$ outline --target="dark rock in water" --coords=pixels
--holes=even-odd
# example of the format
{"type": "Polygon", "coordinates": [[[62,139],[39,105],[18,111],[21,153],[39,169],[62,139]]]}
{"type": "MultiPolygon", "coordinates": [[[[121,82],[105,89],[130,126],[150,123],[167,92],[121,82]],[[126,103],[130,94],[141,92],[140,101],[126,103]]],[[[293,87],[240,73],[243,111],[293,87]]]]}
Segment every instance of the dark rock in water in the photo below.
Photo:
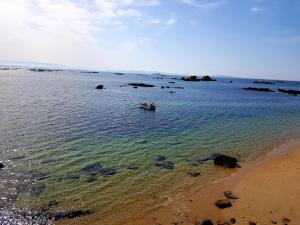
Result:
{"type": "Polygon", "coordinates": [[[158,161],[154,164],[158,167],[160,167],[166,169],[174,169],[174,167],[175,167],[173,162],[169,161],[158,161]]]}
{"type": "Polygon", "coordinates": [[[127,169],[130,170],[138,170],[139,168],[140,167],[132,166],[128,166],[127,169]]]}
{"type": "Polygon", "coordinates": [[[57,179],[57,180],[61,182],[61,181],[68,180],[79,180],[80,179],[80,175],[76,174],[68,174],[63,176],[62,176],[57,179]]]}
{"type": "Polygon", "coordinates": [[[166,160],[166,157],[161,155],[159,155],[156,160],[157,161],[162,161],[166,160]]]}
{"type": "Polygon", "coordinates": [[[224,155],[219,155],[215,157],[214,162],[215,165],[221,166],[229,168],[236,168],[238,164],[237,165],[238,160],[236,158],[224,155]]]}
{"type": "Polygon", "coordinates": [[[211,220],[207,219],[208,220],[203,220],[201,223],[201,225],[213,225],[213,222],[211,220]]]}
{"type": "Polygon", "coordinates": [[[282,89],[278,89],[278,92],[285,93],[290,95],[294,95],[295,96],[300,95],[300,91],[296,90],[290,90],[292,89],[288,90],[282,89]]]}
{"type": "Polygon", "coordinates": [[[23,159],[26,157],[23,155],[18,155],[20,156],[15,156],[10,158],[10,160],[18,160],[23,159]]]}
{"type": "Polygon", "coordinates": [[[76,210],[72,211],[68,211],[55,213],[51,216],[55,221],[63,219],[70,219],[78,217],[86,216],[92,214],[93,212],[89,210],[76,210]]]}
{"type": "Polygon", "coordinates": [[[135,89],[139,88],[137,86],[133,86],[134,90],[135,89]]]}
{"type": "Polygon", "coordinates": [[[110,176],[112,176],[116,174],[117,173],[115,168],[103,168],[100,170],[100,174],[105,177],[110,176]]]}
{"type": "Polygon", "coordinates": [[[95,176],[89,176],[86,181],[88,182],[92,182],[97,181],[97,177],[95,176]]]}
{"type": "Polygon", "coordinates": [[[95,174],[99,173],[102,168],[102,166],[98,163],[94,163],[96,164],[86,166],[82,169],[85,173],[90,174],[95,174]]]}
{"type": "Polygon", "coordinates": [[[217,200],[215,203],[216,206],[221,209],[227,208],[232,206],[232,205],[229,199],[223,199],[221,200],[217,200]]]}
{"type": "Polygon", "coordinates": [[[82,71],[81,73],[93,74],[97,74],[101,72],[95,71],[82,71]]]}
{"type": "Polygon", "coordinates": [[[176,83],[174,81],[171,81],[167,83],[174,84],[176,83]]]}
{"type": "Polygon", "coordinates": [[[224,196],[230,199],[239,199],[239,197],[235,194],[234,193],[229,191],[225,191],[224,194],[224,196]]]}
{"type": "Polygon", "coordinates": [[[212,153],[212,154],[208,156],[198,160],[198,163],[201,164],[205,163],[210,160],[214,160],[216,157],[222,155],[219,153],[212,153]]]}
{"type": "Polygon", "coordinates": [[[116,174],[117,173],[115,168],[103,168],[99,163],[95,163],[97,164],[90,165],[83,168],[82,170],[88,174],[91,175],[101,174],[101,175],[106,177],[107,176],[111,176],[116,174]]]}
{"type": "Polygon", "coordinates": [[[42,164],[46,164],[51,163],[57,161],[54,159],[46,159],[40,162],[42,164]]]}
{"type": "Polygon", "coordinates": [[[58,205],[60,203],[58,201],[54,200],[50,201],[49,202],[47,205],[48,208],[51,208],[58,205]]]}
{"type": "Polygon", "coordinates": [[[30,187],[30,192],[31,196],[35,197],[39,197],[44,191],[46,189],[46,185],[44,184],[37,184],[30,187]]]}
{"type": "Polygon", "coordinates": [[[200,79],[196,76],[185,76],[187,77],[182,77],[181,80],[188,81],[200,81],[200,79]]]}
{"type": "Polygon", "coordinates": [[[255,81],[252,83],[259,84],[276,84],[274,82],[266,81],[255,81]]]}
{"type": "Polygon", "coordinates": [[[127,85],[138,87],[155,87],[155,85],[148,84],[142,83],[130,83],[127,85]]]}
{"type": "Polygon", "coordinates": [[[199,80],[204,81],[216,81],[216,80],[211,78],[211,77],[207,75],[205,76],[204,76],[199,80]]]}
{"type": "Polygon", "coordinates": [[[268,88],[259,88],[253,87],[250,87],[246,88],[241,88],[244,90],[252,91],[267,92],[274,92],[274,91],[268,88]]]}
{"type": "Polygon", "coordinates": [[[35,68],[31,68],[33,69],[29,69],[29,71],[36,72],[55,72],[60,71],[62,70],[53,69],[49,69],[35,68]]]}
{"type": "Polygon", "coordinates": [[[99,85],[95,88],[98,89],[102,90],[104,87],[103,85],[99,85]]]}
{"type": "Polygon", "coordinates": [[[198,172],[188,172],[187,174],[192,177],[199,177],[201,174],[198,172]]]}
{"type": "Polygon", "coordinates": [[[192,162],[191,165],[194,166],[199,166],[199,164],[195,162],[192,162]]]}
{"type": "Polygon", "coordinates": [[[0,163],[0,169],[5,167],[3,163],[0,163]]]}
{"type": "Polygon", "coordinates": [[[124,75],[124,73],[115,73],[113,74],[120,75],[124,75]]]}

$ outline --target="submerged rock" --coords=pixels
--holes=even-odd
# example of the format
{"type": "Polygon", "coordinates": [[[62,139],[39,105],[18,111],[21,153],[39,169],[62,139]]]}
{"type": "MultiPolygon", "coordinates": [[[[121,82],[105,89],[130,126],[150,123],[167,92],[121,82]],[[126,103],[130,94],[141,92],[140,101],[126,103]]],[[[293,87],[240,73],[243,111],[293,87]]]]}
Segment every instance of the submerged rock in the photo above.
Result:
{"type": "Polygon", "coordinates": [[[234,193],[229,191],[225,191],[224,194],[224,196],[230,199],[239,199],[239,197],[235,194],[234,193]]]}
{"type": "Polygon", "coordinates": [[[238,163],[237,165],[238,160],[236,158],[224,155],[219,155],[214,158],[214,164],[216,165],[225,167],[230,168],[234,168],[238,167],[238,163]]]}
{"type": "Polygon", "coordinates": [[[128,85],[136,87],[155,87],[155,85],[148,84],[142,83],[129,83],[128,85]]]}
{"type": "Polygon", "coordinates": [[[154,164],[158,167],[160,167],[166,169],[174,169],[174,167],[175,167],[173,162],[169,161],[158,161],[154,164]]]}
{"type": "Polygon", "coordinates": [[[166,157],[161,155],[159,155],[156,160],[157,161],[162,161],[166,160],[166,157]]]}
{"type": "Polygon", "coordinates": [[[206,163],[206,162],[210,160],[214,160],[216,157],[222,155],[219,153],[212,153],[212,154],[208,156],[198,160],[197,162],[200,164],[206,163]]]}
{"type": "Polygon", "coordinates": [[[84,172],[90,175],[93,175],[100,174],[105,177],[115,175],[117,172],[115,168],[106,168],[102,167],[99,163],[95,163],[97,164],[89,165],[87,166],[82,169],[84,172]]]}
{"type": "Polygon", "coordinates": [[[198,172],[188,172],[187,174],[192,177],[199,177],[201,174],[198,172]]]}
{"type": "Polygon", "coordinates": [[[274,92],[274,91],[268,88],[259,88],[253,87],[250,87],[246,88],[241,88],[244,90],[252,91],[267,92],[274,92]]]}
{"type": "Polygon", "coordinates": [[[229,199],[223,199],[221,200],[217,200],[215,203],[216,206],[221,209],[227,208],[232,206],[232,204],[229,199]]]}
{"type": "Polygon", "coordinates": [[[51,216],[55,221],[63,219],[70,219],[78,217],[86,216],[92,214],[93,212],[89,210],[75,210],[73,211],[67,211],[55,213],[52,215],[51,216]]]}

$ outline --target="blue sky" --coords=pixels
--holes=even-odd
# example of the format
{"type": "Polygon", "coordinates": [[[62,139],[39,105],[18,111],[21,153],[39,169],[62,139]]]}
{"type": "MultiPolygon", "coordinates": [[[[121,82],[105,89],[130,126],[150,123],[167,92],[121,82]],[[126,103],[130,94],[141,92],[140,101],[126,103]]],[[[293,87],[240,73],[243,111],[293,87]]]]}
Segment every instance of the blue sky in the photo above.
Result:
{"type": "Polygon", "coordinates": [[[36,61],[97,69],[158,71],[191,74],[220,74],[247,77],[253,77],[300,80],[300,0],[0,0],[0,60],[36,61]]]}

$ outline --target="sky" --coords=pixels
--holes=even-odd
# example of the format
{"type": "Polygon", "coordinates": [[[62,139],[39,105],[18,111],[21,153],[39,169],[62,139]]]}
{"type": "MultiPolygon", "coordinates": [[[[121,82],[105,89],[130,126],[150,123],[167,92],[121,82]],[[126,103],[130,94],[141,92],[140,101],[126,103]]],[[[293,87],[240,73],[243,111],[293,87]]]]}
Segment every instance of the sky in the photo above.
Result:
{"type": "Polygon", "coordinates": [[[190,74],[233,75],[231,76],[300,80],[300,0],[0,0],[0,60],[32,61],[95,69],[114,70],[157,71],[164,72],[190,74]]]}

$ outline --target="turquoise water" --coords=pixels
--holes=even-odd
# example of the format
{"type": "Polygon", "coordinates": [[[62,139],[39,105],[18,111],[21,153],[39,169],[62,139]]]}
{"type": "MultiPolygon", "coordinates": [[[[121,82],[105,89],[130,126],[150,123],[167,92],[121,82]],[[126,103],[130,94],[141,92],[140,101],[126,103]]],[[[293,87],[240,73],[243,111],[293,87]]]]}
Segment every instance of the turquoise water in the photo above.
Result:
{"type": "Polygon", "coordinates": [[[90,209],[95,213],[87,217],[108,224],[113,224],[131,216],[138,211],[142,213],[171,197],[182,194],[185,190],[203,185],[211,178],[225,175],[210,163],[195,166],[196,161],[214,152],[224,153],[237,157],[242,161],[252,159],[282,142],[300,135],[300,96],[291,96],[279,93],[252,92],[240,88],[252,86],[260,87],[300,89],[300,84],[296,82],[277,82],[271,85],[263,84],[253,84],[251,79],[219,78],[217,82],[187,82],[166,77],[155,79],[157,75],[116,74],[103,72],[92,74],[75,71],[33,72],[24,69],[19,70],[0,71],[0,140],[1,160],[6,167],[0,171],[1,181],[1,196],[0,219],[4,225],[7,220],[29,224],[35,219],[43,222],[43,218],[24,218],[20,212],[32,212],[37,211],[50,201],[56,200],[60,203],[50,211],[90,209]],[[112,172],[111,176],[92,176],[82,169],[97,162],[103,167],[112,172]],[[171,170],[155,167],[155,161],[158,155],[162,155],[174,163],[175,168],[171,170]],[[140,102],[156,102],[157,112],[144,111],[138,107],[140,102]],[[153,88],[133,88],[125,85],[130,82],[143,82],[157,85],[153,88]],[[184,89],[160,89],[162,85],[185,87],[184,89]],[[195,178],[188,177],[187,172],[200,172],[202,176],[195,178]],[[105,90],[94,89],[99,84],[104,84],[105,90]]]}

